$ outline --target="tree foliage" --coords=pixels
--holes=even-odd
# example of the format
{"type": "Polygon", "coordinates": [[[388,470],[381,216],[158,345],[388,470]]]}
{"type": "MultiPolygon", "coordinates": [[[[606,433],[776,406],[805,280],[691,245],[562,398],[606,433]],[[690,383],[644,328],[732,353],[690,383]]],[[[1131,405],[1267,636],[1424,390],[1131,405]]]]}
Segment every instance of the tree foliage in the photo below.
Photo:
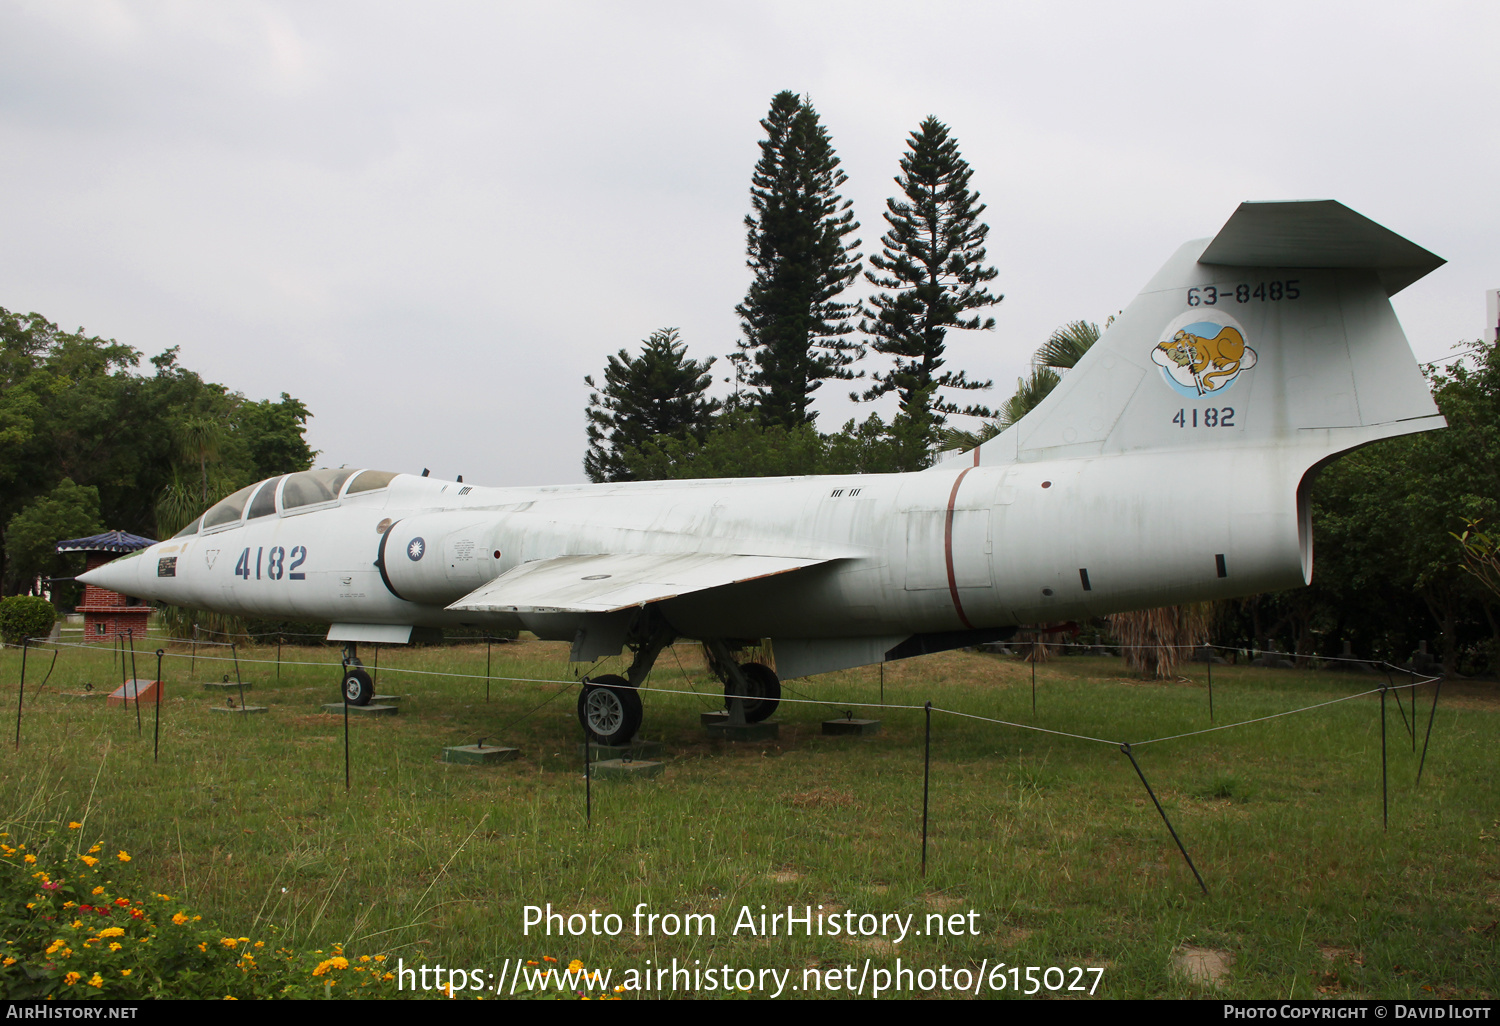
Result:
{"type": "Polygon", "coordinates": [[[638,479],[626,462],[625,453],[638,449],[659,436],[681,440],[690,438],[701,441],[722,404],[707,397],[714,357],[702,362],[686,359],[686,347],[675,328],[663,328],[642,342],[642,354],[633,358],[625,349],[608,359],[602,387],[590,376],[584,377],[591,390],[587,412],[589,446],[583,465],[590,479],[596,482],[638,479]]]}
{"type": "Polygon", "coordinates": [[[889,199],[885,216],[889,229],[882,239],[883,253],[871,257],[867,280],[882,291],[871,297],[860,330],[871,337],[870,348],[895,360],[892,371],[874,374],[874,385],[863,394],[867,400],[895,391],[903,413],[930,416],[938,428],[950,413],[986,417],[994,415],[987,407],[974,404],[961,407],[941,390],[965,392],[990,388],[993,382],[969,380],[964,371],[945,370],[947,334],[951,330],[991,330],[995,320],[971,314],[1003,300],[986,287],[999,273],[986,263],[985,242],[990,228],[979,219],[986,208],[968,187],[973,173],[943,122],[929,116],[910,137],[897,182],[905,199],[889,199]]]}
{"type": "Polygon", "coordinates": [[[7,591],[31,594],[39,578],[71,576],[67,570],[81,571],[81,555],[65,556],[56,552],[56,543],[62,540],[90,536],[104,531],[100,515],[100,502],[98,488],[79,486],[66,477],[50,494],[38,498],[12,517],[5,530],[7,591]]]}
{"type": "MultiPolygon", "coordinates": [[[[302,435],[309,413],[302,403],[283,393],[279,401],[253,402],[178,365],[175,348],[150,359],[154,374],[136,372],[142,353],[117,341],[62,330],[38,314],[17,314],[0,308],[0,523],[9,527],[15,516],[68,481],[96,491],[99,526],[155,536],[158,499],[174,480],[202,500],[205,478],[211,502],[219,486],[230,490],[277,473],[307,469],[315,456],[302,435]]],[[[25,573],[4,569],[6,588],[30,587],[25,573]]],[[[63,532],[55,540],[85,532],[63,532]]]]}
{"type": "Polygon", "coordinates": [[[748,266],[755,274],[743,303],[736,308],[744,335],[732,357],[740,379],[749,388],[763,420],[789,427],[812,423],[811,400],[824,380],[854,378],[850,365],[864,353],[860,345],[844,337],[852,333],[857,304],[837,298],[860,274],[859,240],[845,241],[858,228],[848,202],[838,194],[846,181],[830,139],[811,104],[788,90],[775,95],[767,118],[760,123],[766,132],[752,179],[752,213],[746,217],[748,266]]]}
{"type": "Polygon", "coordinates": [[[858,423],[850,419],[839,432],[824,435],[808,424],[788,425],[762,422],[750,408],[738,407],[721,416],[708,434],[701,439],[660,436],[623,456],[635,479],[673,479],[790,476],[825,474],[888,473],[915,470],[927,465],[929,428],[901,414],[888,426],[877,415],[858,423]]]}

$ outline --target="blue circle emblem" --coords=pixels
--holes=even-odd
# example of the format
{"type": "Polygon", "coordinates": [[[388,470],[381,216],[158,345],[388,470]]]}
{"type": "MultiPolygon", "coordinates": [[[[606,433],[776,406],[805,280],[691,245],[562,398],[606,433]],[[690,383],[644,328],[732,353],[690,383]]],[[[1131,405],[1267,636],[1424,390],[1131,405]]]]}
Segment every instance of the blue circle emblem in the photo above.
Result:
{"type": "Polygon", "coordinates": [[[410,560],[415,561],[419,561],[425,552],[425,543],[422,538],[416,537],[407,546],[407,554],[410,560]]]}

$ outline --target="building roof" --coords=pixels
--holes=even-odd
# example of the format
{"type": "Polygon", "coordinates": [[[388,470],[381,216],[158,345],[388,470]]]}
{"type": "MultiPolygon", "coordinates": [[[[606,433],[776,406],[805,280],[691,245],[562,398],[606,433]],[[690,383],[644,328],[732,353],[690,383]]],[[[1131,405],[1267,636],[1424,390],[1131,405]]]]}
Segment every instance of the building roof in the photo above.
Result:
{"type": "Polygon", "coordinates": [[[155,540],[134,535],[117,530],[89,537],[59,541],[56,546],[56,552],[113,552],[120,553],[131,552],[155,544],[155,540]]]}

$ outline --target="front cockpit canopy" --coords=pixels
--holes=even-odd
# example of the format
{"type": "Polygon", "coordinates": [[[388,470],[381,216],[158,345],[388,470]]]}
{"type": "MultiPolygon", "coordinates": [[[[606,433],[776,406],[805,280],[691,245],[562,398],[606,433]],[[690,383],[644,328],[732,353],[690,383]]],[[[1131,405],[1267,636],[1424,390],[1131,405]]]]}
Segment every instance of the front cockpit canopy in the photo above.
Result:
{"type": "Polygon", "coordinates": [[[394,472],[338,468],[308,471],[280,476],[242,488],[214,505],[200,518],[173,536],[178,539],[237,523],[244,519],[255,519],[276,514],[290,515],[337,502],[343,496],[385,488],[398,475],[394,472]]]}

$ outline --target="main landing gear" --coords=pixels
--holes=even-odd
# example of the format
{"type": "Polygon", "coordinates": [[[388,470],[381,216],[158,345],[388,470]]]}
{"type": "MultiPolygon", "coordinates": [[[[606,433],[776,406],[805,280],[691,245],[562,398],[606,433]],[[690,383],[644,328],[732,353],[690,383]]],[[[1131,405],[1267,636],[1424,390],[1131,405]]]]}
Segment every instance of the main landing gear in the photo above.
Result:
{"type": "Polygon", "coordinates": [[[612,746],[626,744],[636,735],[643,719],[643,707],[637,689],[649,673],[661,651],[675,639],[675,635],[653,610],[647,610],[638,628],[631,631],[626,643],[634,655],[625,677],[611,674],[585,680],[577,705],[578,718],[588,737],[599,744],[612,746]]]}
{"type": "Polygon", "coordinates": [[[705,639],[710,656],[710,669],[724,682],[726,703],[729,711],[729,725],[737,726],[761,722],[769,718],[779,706],[781,691],[779,678],[771,668],[761,663],[738,664],[723,639],[705,639]]]}
{"type": "Polygon", "coordinates": [[[368,705],[375,692],[372,678],[364,669],[357,655],[357,647],[355,642],[346,642],[344,646],[342,687],[342,696],[344,701],[351,705],[358,706],[368,705]]]}
{"type": "MultiPolygon", "coordinates": [[[[638,688],[645,679],[662,650],[675,639],[675,634],[663,622],[653,617],[655,625],[635,633],[627,641],[634,657],[625,676],[605,675],[585,680],[577,705],[578,718],[588,736],[597,743],[612,746],[627,744],[640,728],[644,714],[638,688]]],[[[764,721],[775,713],[781,697],[780,679],[768,665],[754,662],[742,664],[736,662],[724,639],[708,639],[704,642],[710,654],[710,669],[724,684],[730,725],[742,725],[764,721]]]]}

